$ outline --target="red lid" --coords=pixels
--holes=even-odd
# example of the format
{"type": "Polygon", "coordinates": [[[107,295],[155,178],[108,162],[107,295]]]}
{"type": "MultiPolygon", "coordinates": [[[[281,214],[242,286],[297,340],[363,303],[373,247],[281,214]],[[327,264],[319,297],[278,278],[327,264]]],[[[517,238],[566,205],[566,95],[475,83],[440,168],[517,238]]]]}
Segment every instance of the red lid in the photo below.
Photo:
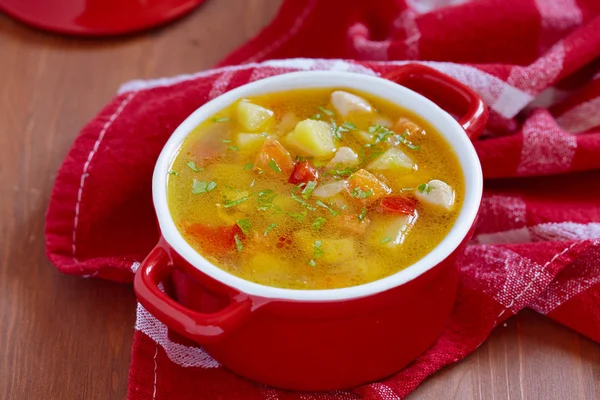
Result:
{"type": "Polygon", "coordinates": [[[205,0],[56,0],[52,1],[44,0],[0,0],[0,10],[23,22],[45,30],[61,33],[92,36],[124,34],[152,27],[172,20],[190,11],[205,0]]]}

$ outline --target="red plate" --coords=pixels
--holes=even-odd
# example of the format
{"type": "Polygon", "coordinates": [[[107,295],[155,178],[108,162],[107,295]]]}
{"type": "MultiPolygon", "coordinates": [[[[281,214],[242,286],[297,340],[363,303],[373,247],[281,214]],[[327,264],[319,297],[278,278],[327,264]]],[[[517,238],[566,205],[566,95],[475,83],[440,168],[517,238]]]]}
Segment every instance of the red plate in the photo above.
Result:
{"type": "Polygon", "coordinates": [[[45,30],[61,33],[90,36],[113,35],[129,33],[151,27],[168,22],[190,11],[200,4],[205,0],[57,0],[53,1],[43,0],[0,0],[0,10],[23,22],[45,30]]]}

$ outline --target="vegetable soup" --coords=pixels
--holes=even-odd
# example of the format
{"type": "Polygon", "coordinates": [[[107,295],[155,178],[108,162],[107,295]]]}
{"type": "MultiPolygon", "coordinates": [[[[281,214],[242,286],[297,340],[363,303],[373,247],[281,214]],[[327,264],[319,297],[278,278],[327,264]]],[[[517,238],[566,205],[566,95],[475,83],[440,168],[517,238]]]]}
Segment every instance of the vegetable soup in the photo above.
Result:
{"type": "Polygon", "coordinates": [[[416,115],[389,102],[357,91],[340,88],[293,90],[242,99],[202,123],[186,138],[172,164],[168,179],[168,201],[170,212],[180,233],[191,246],[213,264],[241,278],[269,286],[297,289],[331,289],[364,284],[393,274],[415,263],[440,243],[455,222],[463,201],[464,179],[458,160],[452,148],[434,128],[416,115]]]}

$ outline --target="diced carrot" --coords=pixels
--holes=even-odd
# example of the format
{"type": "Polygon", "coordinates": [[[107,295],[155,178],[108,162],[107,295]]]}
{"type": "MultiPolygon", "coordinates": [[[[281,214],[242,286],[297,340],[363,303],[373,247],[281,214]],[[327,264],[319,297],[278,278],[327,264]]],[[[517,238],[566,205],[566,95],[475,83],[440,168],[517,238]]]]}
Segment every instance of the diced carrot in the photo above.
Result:
{"type": "Polygon", "coordinates": [[[397,214],[413,214],[415,211],[416,199],[402,195],[388,195],[382,199],[377,210],[384,213],[397,214]]]}
{"type": "Polygon", "coordinates": [[[237,235],[240,241],[245,237],[242,231],[237,225],[217,226],[204,225],[199,223],[185,225],[184,228],[187,233],[202,249],[205,253],[212,255],[221,255],[230,251],[236,248],[235,236],[237,235]]]}
{"type": "Polygon", "coordinates": [[[296,163],[292,172],[289,178],[288,182],[296,185],[300,183],[306,183],[312,181],[317,181],[319,176],[319,172],[317,168],[313,166],[310,161],[306,160],[307,161],[300,161],[296,163]]]}
{"type": "Polygon", "coordinates": [[[291,173],[294,167],[294,162],[289,152],[275,139],[267,138],[255,160],[255,168],[288,177],[291,173]]]}
{"type": "Polygon", "coordinates": [[[360,169],[349,176],[347,190],[351,197],[357,201],[364,204],[370,204],[377,201],[392,191],[386,184],[382,182],[369,172],[363,169],[360,169]]]}

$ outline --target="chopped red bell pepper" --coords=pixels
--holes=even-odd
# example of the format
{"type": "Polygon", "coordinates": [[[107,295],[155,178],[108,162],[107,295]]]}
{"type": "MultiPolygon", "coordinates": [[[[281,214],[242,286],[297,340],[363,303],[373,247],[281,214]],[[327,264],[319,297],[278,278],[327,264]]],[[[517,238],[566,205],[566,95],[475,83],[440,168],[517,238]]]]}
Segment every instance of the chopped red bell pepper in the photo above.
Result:
{"type": "Polygon", "coordinates": [[[396,214],[407,214],[409,215],[414,213],[416,205],[416,199],[409,197],[401,195],[388,195],[382,199],[379,205],[378,210],[382,212],[396,214]]]}
{"type": "Polygon", "coordinates": [[[198,223],[194,223],[184,227],[185,230],[192,238],[207,254],[214,255],[220,255],[230,251],[236,248],[235,236],[237,235],[239,240],[244,239],[244,234],[237,224],[229,226],[211,226],[198,223]]]}
{"type": "Polygon", "coordinates": [[[319,174],[318,170],[310,161],[306,160],[307,161],[300,161],[296,163],[292,172],[289,178],[288,182],[292,184],[307,183],[311,181],[317,181],[319,174]]]}

